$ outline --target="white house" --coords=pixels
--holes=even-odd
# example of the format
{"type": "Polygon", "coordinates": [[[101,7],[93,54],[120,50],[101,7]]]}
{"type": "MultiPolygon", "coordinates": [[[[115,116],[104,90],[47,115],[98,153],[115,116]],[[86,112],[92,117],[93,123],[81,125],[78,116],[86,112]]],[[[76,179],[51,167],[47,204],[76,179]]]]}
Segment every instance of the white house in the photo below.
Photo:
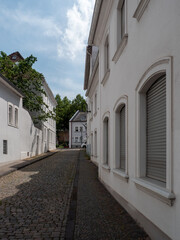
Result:
{"type": "MultiPolygon", "coordinates": [[[[36,128],[28,111],[23,108],[22,103],[23,95],[10,81],[0,74],[0,127],[0,163],[8,162],[16,160],[23,159],[37,155],[48,151],[56,148],[56,125],[54,120],[49,120],[43,123],[43,132],[40,128],[36,128]]],[[[44,83],[47,93],[48,104],[53,108],[56,104],[54,99],[52,93],[46,83],[44,83]]]]}
{"type": "Polygon", "coordinates": [[[84,87],[88,99],[87,136],[87,141],[91,149],[91,159],[99,165],[99,178],[109,191],[117,200],[137,221],[145,230],[152,239],[170,239],[179,240],[180,232],[180,187],[180,179],[179,175],[180,169],[180,110],[179,106],[180,100],[180,49],[179,45],[180,39],[179,29],[180,15],[180,1],[176,0],[140,0],[136,1],[124,0],[96,0],[89,36],[86,57],[84,87]]]}
{"type": "Polygon", "coordinates": [[[42,140],[42,133],[40,129],[35,128],[33,123],[29,114],[22,106],[22,101],[23,95],[10,81],[0,74],[0,112],[1,110],[0,119],[1,126],[0,135],[0,162],[7,162],[11,161],[25,158],[33,156],[42,152],[40,147],[42,140]]]}
{"type": "Polygon", "coordinates": [[[87,137],[87,113],[78,110],[72,117],[69,121],[69,148],[80,148],[83,143],[86,143],[87,137]]]}
{"type": "MultiPolygon", "coordinates": [[[[34,126],[42,130],[42,138],[43,138],[41,146],[41,152],[46,152],[48,151],[56,148],[56,123],[54,119],[50,118],[46,121],[40,121],[34,126]]],[[[45,79],[43,79],[43,90],[45,91],[46,95],[46,97],[43,93],[43,100],[48,107],[44,109],[46,112],[51,111],[55,108],[57,104],[53,94],[47,83],[45,79]]],[[[12,62],[18,62],[21,60],[25,60],[19,52],[14,52],[8,56],[12,62]]],[[[33,116],[38,116],[38,112],[31,112],[33,113],[29,113],[33,116]]]]}
{"type": "MultiPolygon", "coordinates": [[[[54,119],[50,118],[47,121],[43,122],[42,123],[41,128],[43,132],[43,142],[44,140],[43,147],[43,151],[45,152],[49,150],[55,149],[56,147],[56,122],[54,119]]],[[[43,84],[43,88],[46,93],[46,97],[45,95],[43,95],[43,99],[45,103],[46,103],[48,107],[46,110],[47,111],[51,110],[52,112],[55,107],[56,107],[57,103],[52,92],[44,78],[43,84]]]]}

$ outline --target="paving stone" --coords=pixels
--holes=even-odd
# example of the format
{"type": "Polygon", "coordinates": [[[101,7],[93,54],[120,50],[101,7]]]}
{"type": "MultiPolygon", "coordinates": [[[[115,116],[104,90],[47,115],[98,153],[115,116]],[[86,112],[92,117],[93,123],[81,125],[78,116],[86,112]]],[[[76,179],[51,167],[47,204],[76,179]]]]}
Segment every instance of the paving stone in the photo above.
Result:
{"type": "Polygon", "coordinates": [[[54,237],[58,236],[60,239],[62,223],[68,208],[70,197],[72,182],[74,176],[77,159],[79,154],[77,150],[73,151],[67,151],[61,152],[14,172],[0,178],[0,230],[0,239],[36,239],[51,239],[50,237],[54,232],[54,237]]]}
{"type": "Polygon", "coordinates": [[[116,240],[120,239],[127,240],[143,240],[148,239],[147,234],[143,231],[123,208],[115,200],[98,180],[98,170],[96,166],[86,159],[84,154],[82,151],[80,155],[79,175],[78,180],[77,201],[76,218],[74,239],[77,240],[116,240]]]}
{"type": "Polygon", "coordinates": [[[98,180],[97,169],[92,163],[85,158],[85,152],[77,150],[67,150],[61,152],[14,172],[0,178],[0,239],[25,240],[31,239],[36,240],[45,239],[63,240],[66,236],[68,217],[72,206],[74,206],[73,235],[74,240],[116,240],[120,239],[127,240],[143,240],[148,239],[146,234],[134,221],[120,205],[115,201],[98,180]],[[70,202],[72,193],[72,198],[74,193],[74,189],[76,189],[76,198],[71,206],[70,202]],[[75,179],[76,167],[80,152],[80,161],[77,170],[77,174],[75,179]]]}

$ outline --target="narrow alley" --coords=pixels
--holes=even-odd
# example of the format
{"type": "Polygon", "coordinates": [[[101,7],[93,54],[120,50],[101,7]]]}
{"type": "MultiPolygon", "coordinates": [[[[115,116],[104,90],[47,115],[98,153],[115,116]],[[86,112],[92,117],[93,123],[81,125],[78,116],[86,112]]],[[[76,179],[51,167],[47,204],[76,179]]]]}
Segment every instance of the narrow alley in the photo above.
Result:
{"type": "Polygon", "coordinates": [[[132,239],[144,240],[149,238],[127,213],[112,197],[98,180],[97,171],[97,167],[87,159],[83,150],[64,150],[53,155],[0,178],[0,239],[81,239],[85,240],[132,239]]]}

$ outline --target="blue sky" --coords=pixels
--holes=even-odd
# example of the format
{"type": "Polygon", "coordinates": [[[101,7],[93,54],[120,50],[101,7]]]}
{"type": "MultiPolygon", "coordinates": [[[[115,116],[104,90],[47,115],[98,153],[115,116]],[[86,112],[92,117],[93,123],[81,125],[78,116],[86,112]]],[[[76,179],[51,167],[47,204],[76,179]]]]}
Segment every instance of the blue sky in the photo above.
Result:
{"type": "Polygon", "coordinates": [[[83,86],[85,57],[85,49],[87,42],[93,9],[95,0],[0,0],[0,50],[10,54],[18,50],[24,58],[25,58],[31,55],[36,56],[38,60],[34,67],[37,71],[42,72],[55,96],[58,92],[61,97],[67,96],[71,100],[79,93],[84,96],[83,86]]]}

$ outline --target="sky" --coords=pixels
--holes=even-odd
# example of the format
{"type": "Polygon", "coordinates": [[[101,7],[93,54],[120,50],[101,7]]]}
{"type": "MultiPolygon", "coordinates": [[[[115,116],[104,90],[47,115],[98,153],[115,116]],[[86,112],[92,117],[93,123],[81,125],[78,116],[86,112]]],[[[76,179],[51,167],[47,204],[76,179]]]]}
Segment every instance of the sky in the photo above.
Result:
{"type": "Polygon", "coordinates": [[[83,90],[85,59],[85,52],[91,21],[95,0],[0,0],[0,51],[2,51],[9,55],[14,52],[19,51],[24,58],[30,56],[31,54],[36,57],[38,61],[33,65],[35,69],[43,74],[54,95],[59,94],[62,98],[66,96],[72,100],[80,93],[84,98],[85,94],[83,90]]]}

